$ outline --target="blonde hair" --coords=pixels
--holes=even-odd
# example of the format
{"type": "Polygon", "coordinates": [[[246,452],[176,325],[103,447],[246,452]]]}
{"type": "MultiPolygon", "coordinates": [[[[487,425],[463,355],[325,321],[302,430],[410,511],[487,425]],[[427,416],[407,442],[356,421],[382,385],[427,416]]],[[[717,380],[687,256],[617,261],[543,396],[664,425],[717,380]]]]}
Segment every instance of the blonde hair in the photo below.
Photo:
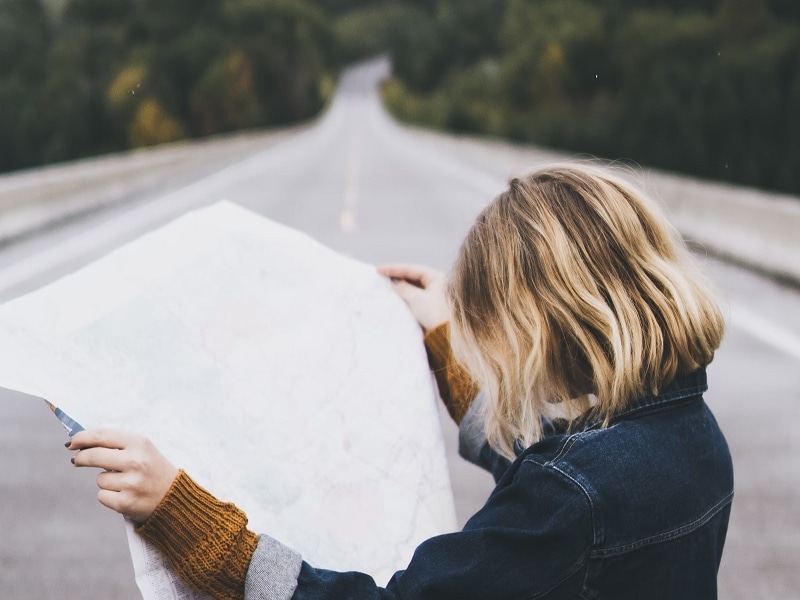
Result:
{"type": "Polygon", "coordinates": [[[644,392],[655,393],[678,374],[685,374],[711,362],[724,334],[724,320],[715,298],[680,237],[655,204],[627,182],[598,167],[557,165],[511,181],[510,188],[486,207],[468,233],[447,283],[453,312],[451,338],[455,355],[488,394],[484,417],[487,435],[492,446],[507,457],[513,457],[515,440],[527,447],[542,437],[541,417],[559,413],[571,420],[589,409],[608,426],[609,420],[644,392]]]}

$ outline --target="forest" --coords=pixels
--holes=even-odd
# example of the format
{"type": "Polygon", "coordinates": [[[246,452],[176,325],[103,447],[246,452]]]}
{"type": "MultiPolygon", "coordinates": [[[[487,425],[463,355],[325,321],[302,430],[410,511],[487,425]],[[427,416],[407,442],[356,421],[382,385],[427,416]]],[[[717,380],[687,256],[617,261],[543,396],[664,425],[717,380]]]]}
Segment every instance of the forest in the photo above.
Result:
{"type": "Polygon", "coordinates": [[[415,124],[464,133],[493,136],[767,188],[800,194],[800,2],[793,0],[254,0],[0,0],[0,170],[9,170],[100,153],[247,128],[271,126],[307,119],[319,112],[333,92],[338,72],[349,62],[386,52],[391,56],[394,75],[381,90],[387,106],[396,117],[415,124]]]}
{"type": "Polygon", "coordinates": [[[287,123],[308,118],[318,112],[332,91],[338,67],[335,38],[324,5],[337,3],[297,0],[70,0],[60,3],[31,0],[0,0],[0,171],[240,129],[287,123]]]}
{"type": "Polygon", "coordinates": [[[423,8],[406,9],[402,16],[387,7],[381,11],[394,48],[395,78],[384,87],[384,102],[398,118],[431,127],[507,138],[563,149],[572,153],[620,160],[770,189],[800,194],[800,2],[789,0],[474,0],[469,3],[441,0],[423,8]],[[388,23],[392,20],[410,23],[404,30],[388,23]]]}

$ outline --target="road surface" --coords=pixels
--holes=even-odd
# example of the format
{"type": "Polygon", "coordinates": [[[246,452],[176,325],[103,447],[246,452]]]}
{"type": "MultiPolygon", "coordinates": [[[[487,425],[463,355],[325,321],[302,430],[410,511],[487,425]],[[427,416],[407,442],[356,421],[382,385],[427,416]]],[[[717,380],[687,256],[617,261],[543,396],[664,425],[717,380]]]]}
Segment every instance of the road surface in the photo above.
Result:
{"type": "MultiPolygon", "coordinates": [[[[387,66],[379,61],[347,71],[330,107],[314,126],[216,171],[209,166],[208,175],[165,193],[102,212],[0,250],[0,302],[10,299],[64,275],[187,210],[227,199],[305,232],[337,250],[369,262],[412,261],[447,269],[474,215],[504,186],[508,173],[487,158],[493,147],[461,154],[451,140],[406,129],[393,122],[380,107],[376,84],[387,66]]],[[[800,419],[800,292],[741,269],[705,258],[706,268],[720,288],[732,315],[729,333],[710,370],[711,391],[706,395],[731,445],[736,471],[736,496],[720,577],[721,599],[800,598],[800,441],[795,428],[800,419]]],[[[43,405],[13,393],[0,392],[3,421],[0,445],[6,463],[0,471],[0,598],[22,600],[108,598],[132,600],[140,597],[133,580],[121,518],[97,504],[93,472],[73,469],[62,445],[64,431],[43,405]]],[[[492,487],[490,478],[454,455],[454,427],[443,418],[460,523],[480,506],[492,487]]],[[[530,151],[530,166],[562,157],[545,152],[530,151]]]]}

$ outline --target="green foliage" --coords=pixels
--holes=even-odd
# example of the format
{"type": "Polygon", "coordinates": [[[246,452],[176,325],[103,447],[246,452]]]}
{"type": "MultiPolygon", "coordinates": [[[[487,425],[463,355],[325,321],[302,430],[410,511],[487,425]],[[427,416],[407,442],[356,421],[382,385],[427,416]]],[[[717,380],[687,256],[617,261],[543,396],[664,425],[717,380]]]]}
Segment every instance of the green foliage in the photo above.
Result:
{"type": "Polygon", "coordinates": [[[342,58],[348,62],[387,53],[403,44],[408,31],[412,30],[417,26],[430,27],[429,16],[416,7],[398,3],[382,3],[368,5],[339,15],[334,22],[334,29],[342,58]]]}
{"type": "Polygon", "coordinates": [[[42,6],[37,0],[3,0],[0,4],[0,72],[4,80],[13,78],[24,81],[34,81],[42,76],[44,67],[43,59],[46,54],[50,36],[50,28],[47,15],[42,6]]]}
{"type": "Polygon", "coordinates": [[[265,101],[265,112],[271,122],[285,122],[307,117],[321,107],[320,82],[327,70],[333,66],[336,55],[335,39],[330,23],[314,5],[300,0],[229,0],[225,5],[224,17],[240,34],[239,46],[253,62],[255,82],[258,95],[265,101]]]}
{"type": "Polygon", "coordinates": [[[800,43],[800,2],[793,0],[371,0],[8,0],[0,3],[0,171],[118,149],[231,130],[294,121],[315,114],[331,94],[340,63],[383,53],[391,54],[395,78],[384,86],[385,103],[401,118],[439,128],[496,135],[778,189],[800,192],[800,43]]]}
{"type": "Polygon", "coordinates": [[[255,126],[263,121],[264,104],[259,100],[254,83],[254,70],[252,62],[243,52],[237,51],[218,60],[204,73],[202,78],[193,89],[190,100],[190,113],[196,130],[203,134],[210,134],[220,130],[238,129],[255,126]]]}
{"type": "Polygon", "coordinates": [[[81,22],[87,25],[103,27],[114,21],[121,22],[131,18],[135,13],[136,8],[135,3],[128,0],[73,0],[66,5],[64,11],[65,17],[74,22],[81,22]]]}
{"type": "Polygon", "coordinates": [[[548,0],[537,3],[532,7],[524,0],[511,0],[503,23],[502,36],[503,52],[498,83],[510,107],[515,110],[524,110],[533,104],[559,103],[565,98],[574,99],[590,92],[595,76],[599,73],[606,42],[601,11],[582,0],[548,0]]]}
{"type": "Polygon", "coordinates": [[[36,158],[35,144],[42,139],[42,126],[37,114],[39,110],[41,82],[46,72],[45,62],[51,37],[51,30],[47,14],[38,0],[3,0],[0,4],[0,141],[0,167],[13,168],[24,166],[36,158]],[[37,91],[32,96],[31,90],[37,91]]]}
{"type": "Polygon", "coordinates": [[[336,16],[356,10],[368,7],[392,4],[391,0],[318,0],[314,3],[326,14],[336,16]]]}
{"type": "Polygon", "coordinates": [[[422,45],[412,60],[429,68],[423,80],[414,72],[395,68],[396,80],[385,85],[383,94],[389,108],[401,118],[430,126],[502,136],[613,158],[619,158],[715,178],[800,193],[800,71],[800,25],[795,0],[509,0],[493,5],[501,18],[465,19],[474,6],[439,0],[429,16],[426,38],[441,42],[422,45]],[[453,42],[451,22],[461,22],[461,34],[477,42],[465,45],[453,42]]]}
{"type": "Polygon", "coordinates": [[[165,142],[177,139],[307,118],[320,110],[340,62],[336,40],[330,20],[315,2],[303,0],[123,0],[67,0],[62,10],[46,10],[39,0],[1,0],[0,11],[0,109],[0,171],[118,149],[165,142]]]}
{"type": "Polygon", "coordinates": [[[800,20],[800,4],[795,0],[770,0],[769,4],[772,14],[779,18],[788,19],[800,20]]]}

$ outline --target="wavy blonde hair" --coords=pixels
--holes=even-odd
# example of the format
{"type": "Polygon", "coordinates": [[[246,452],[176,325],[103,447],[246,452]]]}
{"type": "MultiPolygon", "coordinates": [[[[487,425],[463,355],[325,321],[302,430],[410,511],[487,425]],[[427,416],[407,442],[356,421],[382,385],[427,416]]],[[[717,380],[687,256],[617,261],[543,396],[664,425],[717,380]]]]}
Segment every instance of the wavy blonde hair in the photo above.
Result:
{"type": "Polygon", "coordinates": [[[448,281],[448,293],[453,312],[451,337],[455,355],[488,394],[484,417],[487,435],[491,445],[508,458],[513,457],[515,440],[527,446],[542,438],[541,416],[560,416],[572,419],[590,409],[606,423],[644,392],[655,393],[678,374],[685,374],[711,362],[724,334],[724,319],[709,283],[701,274],[680,237],[653,201],[606,169],[590,166],[556,165],[510,181],[510,187],[483,210],[466,237],[448,281]]]}

